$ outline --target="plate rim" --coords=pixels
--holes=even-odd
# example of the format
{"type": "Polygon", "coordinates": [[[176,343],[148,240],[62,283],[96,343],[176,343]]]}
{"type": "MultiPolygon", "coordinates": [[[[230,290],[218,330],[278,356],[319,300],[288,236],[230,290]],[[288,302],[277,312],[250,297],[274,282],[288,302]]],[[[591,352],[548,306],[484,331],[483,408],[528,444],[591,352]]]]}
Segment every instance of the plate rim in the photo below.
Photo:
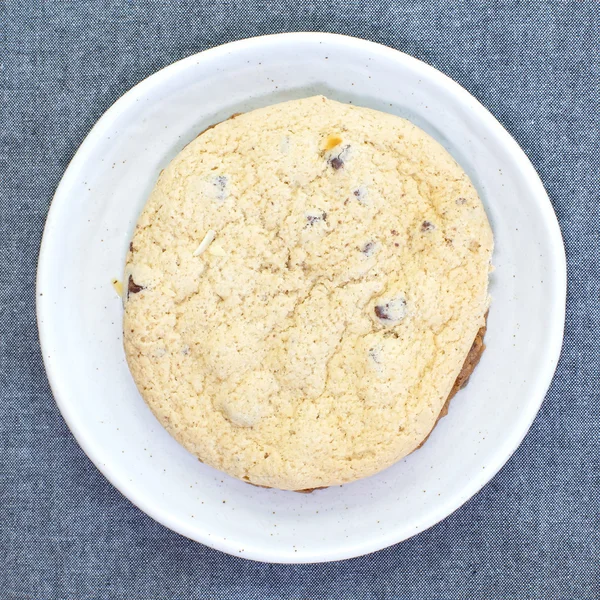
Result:
{"type": "Polygon", "coordinates": [[[433,526],[457,510],[471,498],[499,472],[520,445],[537,415],[553,379],[562,349],[566,310],[567,276],[566,254],[559,223],[548,195],[532,163],[516,141],[494,116],[466,89],[436,68],[403,52],[363,38],[324,32],[289,32],[240,39],[195,53],[166,66],[139,82],[114,102],[102,115],[87,134],[70,161],[53,196],[46,219],[38,257],[36,281],[36,317],[42,356],[49,384],[57,406],[75,439],[87,456],[114,487],[141,510],[166,527],[190,539],[229,554],[257,561],[292,564],[326,562],[364,555],[403,541],[433,526]],[[346,45],[380,54],[418,69],[427,77],[438,82],[463,105],[467,104],[491,128],[499,141],[513,153],[520,172],[534,191],[532,198],[544,218],[544,229],[552,244],[552,252],[548,255],[555,270],[553,313],[553,331],[546,351],[548,359],[535,381],[534,388],[518,421],[492,456],[489,467],[483,470],[448,501],[439,505],[414,530],[410,536],[378,535],[367,540],[358,547],[341,545],[336,552],[286,555],[262,546],[244,545],[245,551],[241,556],[237,551],[239,546],[235,540],[223,541],[211,538],[207,528],[191,529],[161,504],[150,502],[132,485],[112,471],[109,464],[103,463],[101,453],[87,440],[85,423],[79,422],[70,410],[69,391],[61,381],[47,357],[55,348],[46,323],[52,309],[46,297],[41,294],[52,268],[49,247],[61,205],[68,202],[68,188],[105,126],[117,115],[146,90],[195,63],[216,58],[221,54],[240,52],[251,46],[255,48],[276,44],[281,41],[318,44],[325,41],[338,45],[346,45]]]}

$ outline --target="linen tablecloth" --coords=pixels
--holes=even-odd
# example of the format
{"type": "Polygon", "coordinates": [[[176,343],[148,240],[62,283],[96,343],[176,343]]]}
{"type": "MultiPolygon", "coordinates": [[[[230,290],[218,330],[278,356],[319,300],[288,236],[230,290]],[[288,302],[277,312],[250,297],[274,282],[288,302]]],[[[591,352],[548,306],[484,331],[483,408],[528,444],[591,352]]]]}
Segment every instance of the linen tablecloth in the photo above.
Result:
{"type": "Polygon", "coordinates": [[[310,599],[599,599],[600,592],[600,2],[593,0],[402,0],[223,0],[209,1],[1,0],[0,17],[0,599],[225,599],[229,600],[310,599]],[[228,41],[261,34],[300,30],[330,31],[362,37],[402,50],[442,70],[476,96],[519,142],[542,177],[560,222],[568,256],[569,280],[566,331],[562,357],[550,391],[525,441],[497,476],[478,494],[444,522],[405,542],[369,556],[331,564],[295,566],[259,564],[226,555],[174,534],[139,511],[105,480],[74,441],[53,400],[41,360],[36,327],[34,285],[40,240],[51,197],[71,157],[100,115],[135,83],[175,60],[228,41]]]}

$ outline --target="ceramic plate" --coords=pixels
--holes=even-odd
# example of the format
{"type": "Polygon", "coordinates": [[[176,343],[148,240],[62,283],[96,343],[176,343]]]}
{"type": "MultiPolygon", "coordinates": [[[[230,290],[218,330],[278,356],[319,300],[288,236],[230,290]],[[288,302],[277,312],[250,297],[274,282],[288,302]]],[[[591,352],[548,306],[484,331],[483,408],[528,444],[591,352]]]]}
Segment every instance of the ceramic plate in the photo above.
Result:
{"type": "Polygon", "coordinates": [[[359,39],[321,33],[295,33],[249,39],[214,48],[171,65],[140,83],[111,107],[91,131],[70,164],[58,188],[47,219],[39,261],[37,291],[39,331],[46,368],[55,399],[75,437],[92,461],[123,494],[157,521],[191,539],[238,556],[270,562],[310,562],[336,560],[372,552],[413,536],[452,513],[489,481],[517,448],[540,407],[559,358],[564,322],[566,279],[565,257],[560,231],[548,197],[530,162],[503,127],[464,89],[430,66],[397,51],[359,39]],[[139,395],[127,368],[122,343],[122,304],[111,282],[121,277],[128,243],[138,216],[162,168],[201,131],[235,113],[315,94],[396,114],[411,120],[443,144],[471,177],[487,209],[496,242],[486,351],[467,388],[454,398],[449,411],[423,447],[389,469],[366,480],[305,495],[257,488],[233,479],[201,463],[164,432],[139,395]]]}

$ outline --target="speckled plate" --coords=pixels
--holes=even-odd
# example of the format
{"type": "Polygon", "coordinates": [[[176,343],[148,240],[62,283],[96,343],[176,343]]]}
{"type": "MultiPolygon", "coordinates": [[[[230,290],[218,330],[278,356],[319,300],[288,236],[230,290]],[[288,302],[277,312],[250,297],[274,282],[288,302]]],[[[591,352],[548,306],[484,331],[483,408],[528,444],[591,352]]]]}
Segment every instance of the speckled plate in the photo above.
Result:
{"type": "Polygon", "coordinates": [[[298,33],[248,39],[208,50],[167,67],[136,86],[111,107],[91,131],[70,164],[55,195],[45,229],[38,266],[38,322],[44,360],[55,399],[75,437],[92,461],[123,494],[156,520],[187,537],[235,555],[270,562],[314,562],[348,558],[384,548],[428,528],[453,512],[490,480],[518,446],[539,409],[554,372],[561,346],[565,313],[566,264],[560,231],[548,197],[530,162],[509,134],[471,95],[440,72],[400,52],[359,39],[321,33],[298,33]],[[127,368],[121,339],[122,305],[111,281],[120,278],[131,231],[160,170],[204,128],[237,112],[316,94],[405,116],[439,140],[471,176],[487,209],[496,239],[487,350],[468,387],[453,400],[450,409],[424,447],[375,477],[306,495],[251,487],[201,464],[164,432],[139,395],[127,368]]]}

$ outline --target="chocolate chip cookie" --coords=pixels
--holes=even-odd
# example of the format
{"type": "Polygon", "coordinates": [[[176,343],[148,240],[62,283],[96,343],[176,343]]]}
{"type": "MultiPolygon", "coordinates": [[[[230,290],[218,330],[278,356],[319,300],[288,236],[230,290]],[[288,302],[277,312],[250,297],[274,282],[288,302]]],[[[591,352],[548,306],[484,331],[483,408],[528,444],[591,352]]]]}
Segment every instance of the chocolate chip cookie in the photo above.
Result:
{"type": "Polygon", "coordinates": [[[162,172],[136,226],[125,268],[124,344],[129,367],[142,396],[167,430],[201,461],[242,480],[263,486],[297,490],[341,484],[376,473],[415,450],[429,435],[457,381],[489,308],[488,285],[493,237],[484,209],[470,180],[449,154],[425,132],[398,116],[344,104],[318,96],[261,108],[213,126],[194,139],[162,172]]]}

